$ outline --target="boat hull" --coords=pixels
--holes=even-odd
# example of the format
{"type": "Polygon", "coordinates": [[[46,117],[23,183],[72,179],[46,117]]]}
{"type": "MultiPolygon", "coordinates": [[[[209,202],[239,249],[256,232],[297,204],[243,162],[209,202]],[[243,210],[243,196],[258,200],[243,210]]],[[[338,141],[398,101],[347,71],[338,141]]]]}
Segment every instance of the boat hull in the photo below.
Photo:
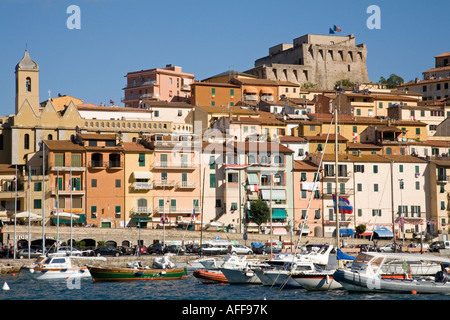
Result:
{"type": "Polygon", "coordinates": [[[220,269],[230,284],[263,284],[260,280],[254,272],[254,271],[250,270],[234,269],[222,268],[220,269]]]}
{"type": "Polygon", "coordinates": [[[162,270],[163,269],[146,269],[124,268],[116,268],[94,267],[89,267],[90,273],[94,282],[119,281],[142,281],[161,280],[187,279],[187,272],[186,268],[178,268],[162,270]]]}
{"type": "Polygon", "coordinates": [[[346,290],[358,292],[384,292],[407,293],[444,294],[450,294],[450,282],[440,282],[417,279],[408,279],[397,277],[384,277],[380,278],[375,276],[364,275],[357,272],[353,272],[350,270],[337,270],[334,274],[334,278],[341,283],[346,290]]]}
{"type": "Polygon", "coordinates": [[[64,268],[52,269],[36,267],[25,267],[20,270],[29,278],[36,280],[43,280],[62,279],[85,278],[90,278],[91,275],[87,267],[78,267],[64,268]]]}
{"type": "Polygon", "coordinates": [[[267,283],[267,285],[280,287],[285,288],[291,288],[293,289],[302,288],[302,287],[297,281],[293,279],[290,272],[285,270],[266,270],[268,271],[263,271],[263,275],[262,276],[266,279],[265,283],[267,283]]]}
{"type": "Polygon", "coordinates": [[[343,285],[333,279],[333,273],[319,273],[317,274],[306,274],[292,275],[292,278],[296,281],[305,289],[309,291],[321,291],[336,290],[343,289],[343,285]]]}
{"type": "Polygon", "coordinates": [[[220,271],[212,270],[197,270],[193,272],[193,276],[198,279],[203,283],[207,284],[222,283],[228,283],[228,281],[224,274],[220,271]]]}

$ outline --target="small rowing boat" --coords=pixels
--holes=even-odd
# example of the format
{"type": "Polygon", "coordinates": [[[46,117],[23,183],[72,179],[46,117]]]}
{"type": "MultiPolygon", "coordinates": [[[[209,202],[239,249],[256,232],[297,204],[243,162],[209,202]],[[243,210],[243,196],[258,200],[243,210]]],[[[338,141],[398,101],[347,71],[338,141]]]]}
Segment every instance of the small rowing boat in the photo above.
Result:
{"type": "Polygon", "coordinates": [[[196,270],[192,273],[194,277],[199,279],[202,283],[206,284],[217,283],[228,283],[228,281],[224,274],[220,271],[216,270],[196,270]]]}
{"type": "Polygon", "coordinates": [[[89,266],[88,268],[94,282],[119,281],[132,281],[155,280],[166,280],[187,279],[187,272],[186,268],[161,269],[157,269],[145,267],[111,267],[89,266]]]}

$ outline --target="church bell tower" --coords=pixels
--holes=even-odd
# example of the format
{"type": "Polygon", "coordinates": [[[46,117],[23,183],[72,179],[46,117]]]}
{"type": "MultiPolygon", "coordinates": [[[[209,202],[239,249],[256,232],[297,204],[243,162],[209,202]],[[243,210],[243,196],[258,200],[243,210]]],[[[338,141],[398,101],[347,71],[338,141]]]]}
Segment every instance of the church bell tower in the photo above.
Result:
{"type": "Polygon", "coordinates": [[[17,114],[20,109],[26,100],[31,106],[36,114],[36,116],[39,112],[40,105],[39,98],[39,67],[37,63],[32,60],[27,50],[26,50],[23,58],[16,66],[15,70],[16,90],[15,113],[17,114]]]}

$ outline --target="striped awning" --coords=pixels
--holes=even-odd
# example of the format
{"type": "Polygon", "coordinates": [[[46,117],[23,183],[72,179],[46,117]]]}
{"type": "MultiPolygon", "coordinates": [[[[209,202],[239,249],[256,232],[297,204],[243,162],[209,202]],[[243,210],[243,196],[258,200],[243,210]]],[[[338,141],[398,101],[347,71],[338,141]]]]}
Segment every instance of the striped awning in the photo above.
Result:
{"type": "Polygon", "coordinates": [[[286,200],[286,195],[285,190],[276,189],[274,190],[261,190],[262,199],[265,200],[271,200],[269,199],[276,200],[286,200]]]}
{"type": "Polygon", "coordinates": [[[287,217],[286,210],[281,208],[275,208],[274,210],[273,208],[272,219],[286,219],[287,217]]]}
{"type": "Polygon", "coordinates": [[[259,184],[258,174],[254,172],[249,172],[247,176],[248,182],[248,184],[252,185],[256,185],[259,184]]]}

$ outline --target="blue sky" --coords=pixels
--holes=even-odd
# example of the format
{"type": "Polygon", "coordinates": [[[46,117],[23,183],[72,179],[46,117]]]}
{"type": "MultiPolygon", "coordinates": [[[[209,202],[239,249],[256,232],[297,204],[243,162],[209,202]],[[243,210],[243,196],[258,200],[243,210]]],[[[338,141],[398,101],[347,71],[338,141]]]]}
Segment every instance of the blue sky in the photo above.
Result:
{"type": "Polygon", "coordinates": [[[273,1],[263,0],[231,0],[225,1],[211,0],[169,1],[137,0],[0,0],[0,116],[14,113],[14,67],[22,59],[26,46],[32,58],[40,65],[40,101],[48,99],[48,90],[54,97],[59,93],[73,96],[94,104],[109,103],[110,98],[120,105],[125,83],[124,75],[128,72],[164,66],[170,64],[181,66],[185,72],[193,73],[198,81],[230,69],[244,71],[253,67],[255,60],[268,54],[268,48],[281,43],[292,43],[293,39],[306,34],[328,34],[329,28],[335,25],[342,29],[341,35],[355,34],[357,43],[365,43],[368,48],[367,65],[371,81],[378,81],[381,76],[388,77],[393,73],[402,77],[407,81],[422,77],[422,72],[434,66],[434,56],[450,50],[450,37],[448,31],[448,15],[450,4],[449,0],[434,0],[426,2],[414,0],[360,0],[320,1],[286,0],[273,1]],[[81,30],[69,30],[65,22],[71,15],[66,12],[68,5],[78,5],[81,11],[81,30]],[[370,30],[365,23],[370,16],[366,11],[370,5],[377,5],[381,11],[381,29],[370,30]]]}

